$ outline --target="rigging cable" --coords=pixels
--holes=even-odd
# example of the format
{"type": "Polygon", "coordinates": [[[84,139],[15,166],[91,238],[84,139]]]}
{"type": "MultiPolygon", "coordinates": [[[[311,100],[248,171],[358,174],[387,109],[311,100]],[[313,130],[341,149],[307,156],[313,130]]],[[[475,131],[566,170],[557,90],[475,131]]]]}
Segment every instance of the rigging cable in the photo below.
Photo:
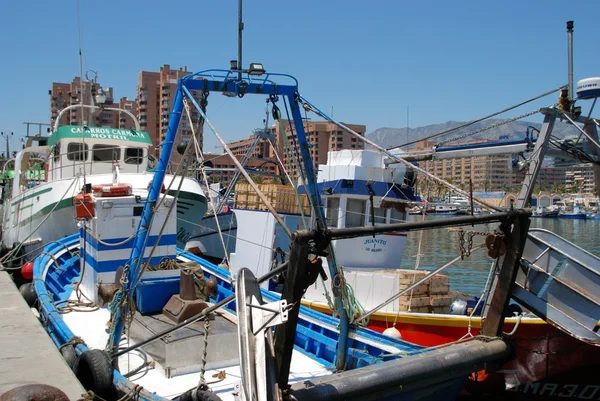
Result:
{"type": "Polygon", "coordinates": [[[477,202],[486,208],[497,211],[503,211],[500,208],[489,204],[480,199],[473,196],[467,192],[441,178],[438,177],[394,154],[370,140],[359,134],[342,123],[334,120],[317,108],[307,100],[301,96],[298,96],[299,100],[304,108],[306,108],[330,122],[335,124],[347,132],[377,149],[382,153],[412,169],[417,171],[442,185],[451,189],[459,194],[464,196],[477,202]]]}
{"type": "Polygon", "coordinates": [[[476,120],[471,121],[454,128],[449,129],[436,134],[400,145],[394,146],[386,149],[390,150],[414,144],[421,141],[425,141],[431,139],[465,128],[477,123],[519,107],[559,91],[568,85],[564,85],[562,86],[532,98],[513,106],[509,107],[476,120]]]}

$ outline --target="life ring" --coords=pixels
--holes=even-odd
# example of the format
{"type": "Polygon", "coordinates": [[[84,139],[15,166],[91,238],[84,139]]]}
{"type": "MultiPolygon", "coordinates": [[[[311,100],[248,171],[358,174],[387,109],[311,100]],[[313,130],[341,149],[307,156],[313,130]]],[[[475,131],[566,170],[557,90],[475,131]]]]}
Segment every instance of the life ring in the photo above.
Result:
{"type": "Polygon", "coordinates": [[[114,197],[127,196],[131,195],[132,191],[132,185],[128,184],[97,184],[92,186],[92,191],[95,196],[102,197],[114,197]]]}
{"type": "Polygon", "coordinates": [[[92,349],[81,354],[75,363],[74,372],[77,378],[86,390],[91,390],[100,397],[107,399],[111,399],[113,394],[113,376],[114,372],[111,363],[109,355],[105,352],[97,349],[92,349]]]}

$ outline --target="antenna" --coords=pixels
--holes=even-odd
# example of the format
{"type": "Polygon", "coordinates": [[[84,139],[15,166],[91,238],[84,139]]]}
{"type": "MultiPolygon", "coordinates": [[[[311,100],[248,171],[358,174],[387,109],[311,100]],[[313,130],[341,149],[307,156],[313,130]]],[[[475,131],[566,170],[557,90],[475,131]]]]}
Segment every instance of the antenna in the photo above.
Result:
{"type": "MultiPolygon", "coordinates": [[[[408,144],[409,140],[409,105],[407,105],[407,113],[406,138],[406,143],[408,144]]],[[[406,150],[408,151],[409,146],[407,145],[406,150]]]]}
{"type": "Polygon", "coordinates": [[[79,48],[79,58],[80,80],[80,94],[79,98],[81,106],[81,121],[82,125],[86,125],[83,120],[84,118],[84,112],[83,89],[83,77],[82,44],[82,30],[80,20],[80,4],[79,0],[77,2],[77,16],[78,26],[79,48]]]}
{"type": "Polygon", "coordinates": [[[238,70],[239,70],[238,74],[238,78],[241,82],[242,78],[243,63],[242,60],[242,34],[244,27],[242,16],[242,0],[238,0],[238,70]]]}
{"type": "Polygon", "coordinates": [[[568,94],[570,99],[574,99],[573,70],[573,35],[574,21],[567,21],[568,43],[568,86],[569,84],[568,90],[568,94]]]}

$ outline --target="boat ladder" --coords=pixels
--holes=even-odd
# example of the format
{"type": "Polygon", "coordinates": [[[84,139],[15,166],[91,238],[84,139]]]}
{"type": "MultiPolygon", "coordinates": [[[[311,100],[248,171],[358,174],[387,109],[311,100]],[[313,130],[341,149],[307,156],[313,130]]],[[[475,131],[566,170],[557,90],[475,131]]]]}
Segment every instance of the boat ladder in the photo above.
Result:
{"type": "Polygon", "coordinates": [[[590,253],[550,231],[541,229],[531,229],[523,253],[518,274],[513,289],[513,297],[541,318],[577,339],[596,346],[600,346],[600,337],[598,333],[600,314],[600,259],[590,253]]]}

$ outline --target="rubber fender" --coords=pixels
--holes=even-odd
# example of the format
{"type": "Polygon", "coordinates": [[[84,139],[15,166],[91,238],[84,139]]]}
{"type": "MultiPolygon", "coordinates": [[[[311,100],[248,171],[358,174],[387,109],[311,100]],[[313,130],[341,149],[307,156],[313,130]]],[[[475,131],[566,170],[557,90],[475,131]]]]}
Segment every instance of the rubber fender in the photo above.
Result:
{"type": "Polygon", "coordinates": [[[68,397],[64,392],[57,388],[49,385],[41,384],[30,384],[14,388],[0,395],[0,401],[69,401],[68,397]]]}
{"type": "Polygon", "coordinates": [[[29,307],[34,307],[37,302],[37,294],[34,287],[32,283],[27,283],[20,286],[19,290],[29,307]]]}
{"type": "Polygon", "coordinates": [[[196,390],[196,387],[185,392],[179,396],[178,401],[222,401],[218,395],[213,392],[209,390],[196,390]]]}
{"type": "Polygon", "coordinates": [[[64,359],[67,364],[71,370],[74,370],[77,357],[76,353],[75,348],[73,345],[67,344],[69,345],[64,345],[60,348],[60,352],[64,359]]]}
{"type": "Polygon", "coordinates": [[[85,389],[90,390],[99,396],[105,399],[110,399],[113,392],[113,369],[109,355],[104,351],[96,349],[92,349],[83,353],[77,358],[74,369],[75,375],[85,389]]]}

